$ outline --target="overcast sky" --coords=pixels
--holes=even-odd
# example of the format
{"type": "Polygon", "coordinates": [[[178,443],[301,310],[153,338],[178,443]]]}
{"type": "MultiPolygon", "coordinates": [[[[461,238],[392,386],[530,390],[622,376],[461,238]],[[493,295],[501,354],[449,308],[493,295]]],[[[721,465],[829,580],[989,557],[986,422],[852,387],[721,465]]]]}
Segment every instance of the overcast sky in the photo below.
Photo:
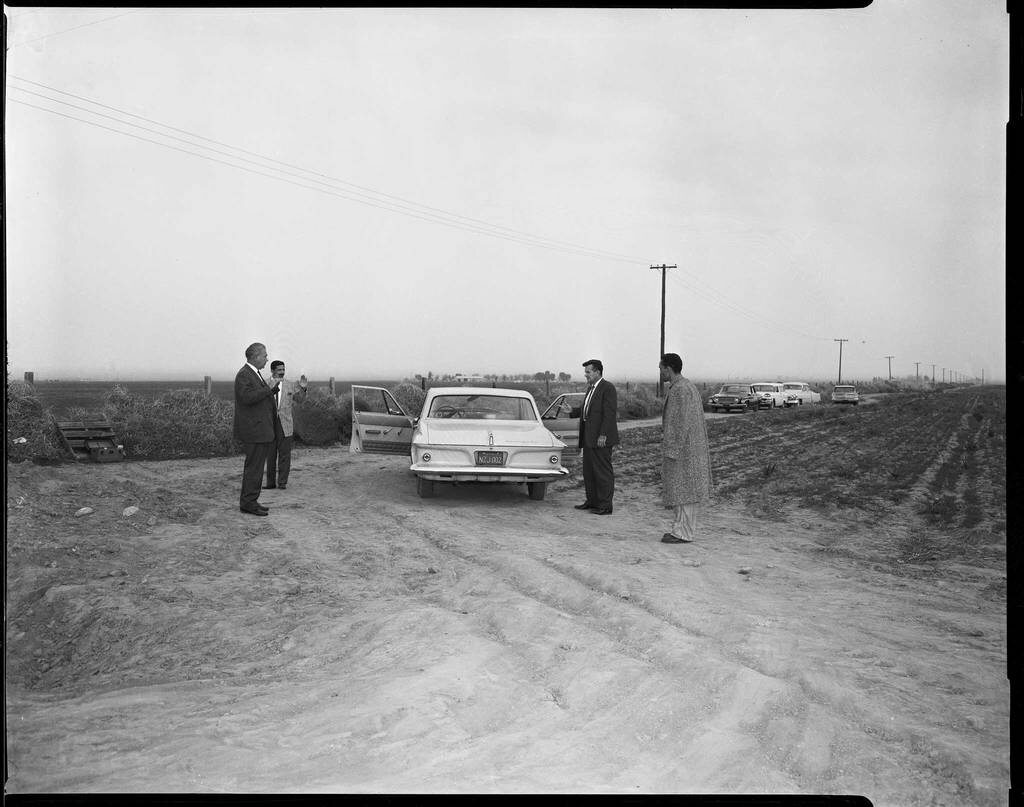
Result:
{"type": "Polygon", "coordinates": [[[11,375],[43,378],[231,378],[253,340],[312,379],[395,378],[420,373],[568,372],[579,380],[584,359],[602,358],[609,380],[654,378],[659,355],[661,263],[678,266],[667,271],[666,349],[683,355],[685,375],[698,379],[835,379],[842,337],[844,379],[859,379],[895,375],[946,369],[1002,380],[1005,362],[1005,127],[1008,115],[1008,17],[1003,3],[950,0],[878,0],[868,8],[839,10],[476,10],[7,8],[7,336],[11,375]]]}

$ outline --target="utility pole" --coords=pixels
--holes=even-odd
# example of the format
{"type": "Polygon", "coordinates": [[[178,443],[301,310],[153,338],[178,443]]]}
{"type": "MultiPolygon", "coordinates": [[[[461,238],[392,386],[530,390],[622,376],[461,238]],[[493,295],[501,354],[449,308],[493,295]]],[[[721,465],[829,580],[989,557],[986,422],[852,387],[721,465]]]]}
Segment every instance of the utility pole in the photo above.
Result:
{"type": "Polygon", "coordinates": [[[946,368],[942,368],[942,383],[945,384],[946,380],[946,368]]]}
{"type": "Polygon", "coordinates": [[[919,382],[919,368],[920,362],[915,362],[915,383],[919,382]]]}
{"type": "Polygon", "coordinates": [[[934,362],[931,366],[932,368],[931,381],[931,385],[934,386],[935,382],[935,366],[934,362]]]}
{"type": "Polygon", "coordinates": [[[841,384],[842,356],[842,351],[843,343],[850,340],[844,338],[839,339],[834,339],[835,342],[839,342],[839,361],[838,376],[837,385],[841,384]]]}
{"type": "MultiPolygon", "coordinates": [[[[661,292],[661,316],[660,339],[659,362],[661,357],[665,352],[665,326],[666,304],[666,273],[667,269],[679,268],[675,265],[667,265],[663,264],[659,266],[653,264],[650,269],[660,269],[662,273],[661,292]]],[[[658,395],[660,398],[663,394],[663,383],[659,373],[658,388],[658,395]]]]}
{"type": "Polygon", "coordinates": [[[890,381],[892,380],[891,363],[892,358],[894,358],[894,356],[887,356],[885,357],[889,360],[888,363],[888,377],[890,381]]]}

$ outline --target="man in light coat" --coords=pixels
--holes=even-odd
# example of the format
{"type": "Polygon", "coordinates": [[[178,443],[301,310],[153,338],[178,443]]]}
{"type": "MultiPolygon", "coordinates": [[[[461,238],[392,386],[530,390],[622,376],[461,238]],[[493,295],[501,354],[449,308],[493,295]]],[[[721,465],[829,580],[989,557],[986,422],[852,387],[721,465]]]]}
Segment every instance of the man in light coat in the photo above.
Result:
{"type": "Polygon", "coordinates": [[[663,504],[674,509],[674,519],[671,530],[663,534],[662,543],[689,543],[695,539],[698,512],[710,499],[712,481],[708,441],[701,395],[692,383],[681,375],[682,359],[677,353],[665,353],[659,364],[661,379],[669,383],[663,410],[663,504]]]}
{"type": "Polygon", "coordinates": [[[285,378],[286,368],[284,361],[276,360],[271,363],[272,379],[278,383],[277,392],[275,396],[276,412],[274,423],[274,440],[270,447],[267,459],[267,483],[265,487],[269,489],[285,489],[288,482],[291,464],[291,456],[294,428],[292,403],[304,401],[307,393],[307,381],[305,375],[301,376],[297,386],[285,378]]]}

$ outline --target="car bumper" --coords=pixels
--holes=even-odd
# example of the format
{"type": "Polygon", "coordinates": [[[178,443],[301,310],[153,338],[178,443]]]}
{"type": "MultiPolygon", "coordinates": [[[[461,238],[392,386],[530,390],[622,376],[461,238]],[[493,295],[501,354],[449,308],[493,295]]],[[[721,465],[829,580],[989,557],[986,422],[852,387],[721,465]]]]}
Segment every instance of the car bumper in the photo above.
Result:
{"type": "Polygon", "coordinates": [[[434,481],[454,481],[509,482],[520,483],[525,482],[548,481],[566,476],[570,472],[562,466],[548,469],[490,468],[473,466],[457,467],[441,467],[415,463],[410,466],[411,471],[424,479],[434,481]]]}

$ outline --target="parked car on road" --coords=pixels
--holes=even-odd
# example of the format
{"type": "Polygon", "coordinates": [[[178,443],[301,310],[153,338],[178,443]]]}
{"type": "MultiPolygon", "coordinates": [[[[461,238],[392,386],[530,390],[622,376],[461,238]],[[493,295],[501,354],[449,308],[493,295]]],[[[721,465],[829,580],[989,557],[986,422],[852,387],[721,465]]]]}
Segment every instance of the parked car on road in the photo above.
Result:
{"type": "Polygon", "coordinates": [[[837,404],[841,403],[859,405],[859,394],[854,386],[850,385],[835,385],[831,394],[831,399],[832,403],[837,404]]]}
{"type": "Polygon", "coordinates": [[[749,383],[732,383],[723,385],[708,400],[708,408],[713,412],[747,411],[758,407],[758,398],[749,383]]]}
{"type": "Polygon", "coordinates": [[[751,384],[751,388],[757,399],[758,404],[758,408],[769,408],[784,407],[786,398],[782,388],[782,384],[778,382],[759,382],[751,384]]]}
{"type": "Polygon", "coordinates": [[[461,387],[439,387],[428,390],[419,415],[414,418],[406,413],[386,388],[353,385],[352,428],[351,452],[408,454],[411,459],[410,469],[417,477],[417,493],[422,497],[434,496],[436,482],[495,482],[526,483],[530,499],[544,499],[547,482],[569,474],[560,461],[565,446],[541,421],[535,401],[528,391],[512,389],[461,387]]]}
{"type": "Polygon", "coordinates": [[[566,393],[557,396],[541,415],[542,424],[569,448],[578,448],[578,443],[580,420],[586,392],[566,393]]]}
{"type": "Polygon", "coordinates": [[[816,404],[821,402],[821,395],[810,387],[806,382],[792,382],[783,382],[783,391],[785,394],[785,403],[786,407],[810,404],[816,404]]]}

